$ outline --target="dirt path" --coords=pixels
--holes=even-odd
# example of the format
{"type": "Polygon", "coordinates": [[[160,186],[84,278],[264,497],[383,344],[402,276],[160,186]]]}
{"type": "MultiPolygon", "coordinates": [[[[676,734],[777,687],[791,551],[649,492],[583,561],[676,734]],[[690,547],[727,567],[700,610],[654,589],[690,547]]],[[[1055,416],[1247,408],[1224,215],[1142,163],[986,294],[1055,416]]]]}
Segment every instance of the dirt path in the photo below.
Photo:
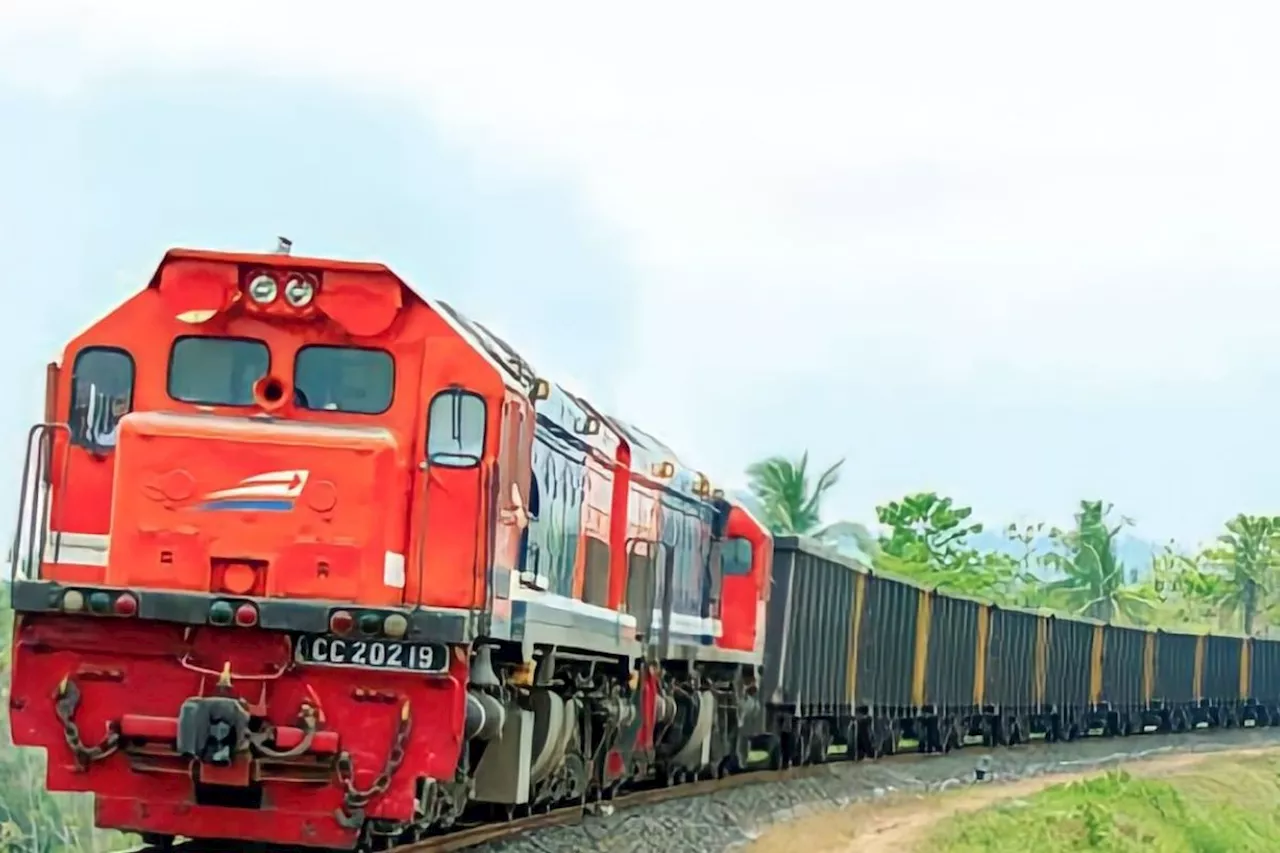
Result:
{"type": "MultiPolygon", "coordinates": [[[[998,802],[1029,796],[1053,785],[1100,775],[1113,768],[1097,768],[1079,772],[1049,774],[1011,782],[973,785],[954,792],[929,795],[895,795],[876,803],[861,803],[845,809],[816,814],[769,828],[753,843],[743,848],[746,853],[792,853],[799,848],[809,853],[905,853],[914,850],[936,824],[954,816],[975,811],[998,802]]],[[[1125,762],[1124,769],[1134,776],[1167,775],[1185,771],[1206,761],[1275,753],[1280,747],[1255,748],[1179,754],[1125,762]]]]}

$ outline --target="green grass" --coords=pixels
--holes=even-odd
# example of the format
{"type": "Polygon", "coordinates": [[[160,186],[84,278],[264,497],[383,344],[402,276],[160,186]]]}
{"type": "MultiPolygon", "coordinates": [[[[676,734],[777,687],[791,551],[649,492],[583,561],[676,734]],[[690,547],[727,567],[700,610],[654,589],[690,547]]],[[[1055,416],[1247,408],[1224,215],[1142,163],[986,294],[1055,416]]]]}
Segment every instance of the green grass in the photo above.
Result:
{"type": "Polygon", "coordinates": [[[1023,800],[1015,800],[956,817],[940,826],[920,849],[938,853],[975,853],[979,851],[1035,851],[1039,853],[1086,851],[1185,853],[1278,853],[1280,844],[1280,757],[1251,756],[1205,760],[1202,764],[1166,775],[1155,773],[1144,779],[1120,771],[1051,787],[1023,800]]]}

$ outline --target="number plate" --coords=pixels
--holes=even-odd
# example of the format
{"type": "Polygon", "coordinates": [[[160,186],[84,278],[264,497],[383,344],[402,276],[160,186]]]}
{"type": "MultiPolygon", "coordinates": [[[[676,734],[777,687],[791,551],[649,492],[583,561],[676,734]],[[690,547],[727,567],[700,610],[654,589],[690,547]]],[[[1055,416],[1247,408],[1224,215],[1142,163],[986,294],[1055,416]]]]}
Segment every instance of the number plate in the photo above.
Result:
{"type": "Polygon", "coordinates": [[[386,640],[347,639],[323,636],[302,635],[295,639],[295,660],[301,664],[309,664],[430,673],[441,673],[447,671],[449,663],[449,651],[447,646],[439,644],[419,644],[386,640]]]}

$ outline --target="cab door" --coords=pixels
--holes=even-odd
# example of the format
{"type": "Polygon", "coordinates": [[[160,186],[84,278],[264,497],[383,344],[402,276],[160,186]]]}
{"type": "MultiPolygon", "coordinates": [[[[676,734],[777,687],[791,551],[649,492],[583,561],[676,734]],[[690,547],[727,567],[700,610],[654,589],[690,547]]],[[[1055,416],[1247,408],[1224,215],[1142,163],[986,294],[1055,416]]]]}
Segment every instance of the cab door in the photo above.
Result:
{"type": "MultiPolygon", "coordinates": [[[[507,577],[520,571],[526,532],[529,527],[533,507],[530,482],[533,432],[532,406],[523,395],[508,388],[503,404],[497,470],[495,474],[497,486],[497,514],[493,522],[494,538],[492,562],[495,572],[507,577]]],[[[503,589],[497,592],[504,597],[508,592],[503,589]]]]}
{"type": "MultiPolygon", "coordinates": [[[[49,469],[53,488],[50,528],[51,537],[38,561],[49,563],[41,572],[45,578],[64,582],[102,583],[106,569],[116,456],[115,441],[121,418],[133,408],[135,376],[134,357],[126,350],[112,346],[89,345],[81,349],[74,357],[68,392],[59,403],[69,429],[55,431],[53,441],[55,449],[49,469]]],[[[56,410],[48,420],[61,420],[56,410]]]]}
{"type": "Polygon", "coordinates": [[[733,507],[730,512],[721,553],[721,622],[722,632],[719,645],[725,648],[749,652],[755,648],[768,570],[771,554],[767,537],[739,508],[733,507]]]}
{"type": "Polygon", "coordinates": [[[428,402],[424,459],[420,460],[416,489],[419,519],[410,551],[410,571],[406,581],[405,600],[431,606],[472,608],[483,606],[486,593],[481,567],[487,549],[480,537],[490,510],[494,471],[493,459],[486,454],[490,402],[482,394],[457,384],[437,390],[428,402]]]}

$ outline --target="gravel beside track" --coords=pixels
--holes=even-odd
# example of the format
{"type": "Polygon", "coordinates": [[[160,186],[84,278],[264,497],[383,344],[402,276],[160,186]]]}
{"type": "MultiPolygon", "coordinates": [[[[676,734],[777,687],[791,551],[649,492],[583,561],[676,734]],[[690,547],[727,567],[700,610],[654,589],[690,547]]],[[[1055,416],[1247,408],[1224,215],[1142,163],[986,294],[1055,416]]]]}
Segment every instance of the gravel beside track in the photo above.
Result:
{"type": "Polygon", "coordinates": [[[764,826],[881,797],[892,792],[932,792],[974,782],[976,764],[983,755],[991,758],[989,771],[997,780],[1027,778],[1047,773],[1078,771],[1178,752],[1204,752],[1263,746],[1280,746],[1280,728],[1231,730],[1201,730],[1184,736],[1149,735],[1120,739],[1088,738],[1075,743],[1048,746],[1038,743],[1013,749],[990,749],[972,746],[946,755],[907,755],[879,761],[856,763],[840,762],[812,769],[811,775],[787,781],[747,785],[707,795],[686,797],[633,809],[621,809],[612,815],[589,817],[579,825],[543,829],[524,837],[470,848],[477,853],[579,853],[595,850],[611,853],[721,853],[756,839],[764,826]]]}

